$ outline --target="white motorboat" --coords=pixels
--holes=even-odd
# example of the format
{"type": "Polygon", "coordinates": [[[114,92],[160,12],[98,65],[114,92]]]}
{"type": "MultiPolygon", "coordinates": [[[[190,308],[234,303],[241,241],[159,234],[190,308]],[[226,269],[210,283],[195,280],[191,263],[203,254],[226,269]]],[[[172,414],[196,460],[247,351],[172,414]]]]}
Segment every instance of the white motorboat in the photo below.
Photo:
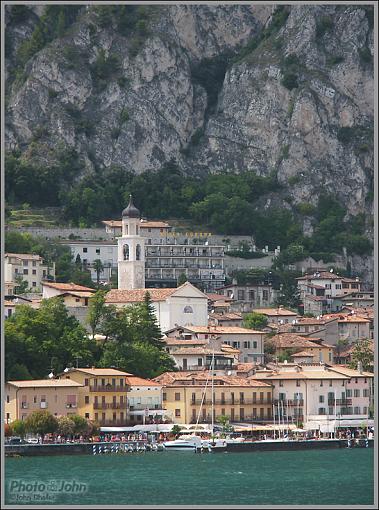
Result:
{"type": "Polygon", "coordinates": [[[176,439],[171,441],[167,441],[163,443],[164,449],[181,450],[195,450],[202,447],[202,443],[203,443],[202,439],[198,436],[194,435],[181,435],[176,439]]]}

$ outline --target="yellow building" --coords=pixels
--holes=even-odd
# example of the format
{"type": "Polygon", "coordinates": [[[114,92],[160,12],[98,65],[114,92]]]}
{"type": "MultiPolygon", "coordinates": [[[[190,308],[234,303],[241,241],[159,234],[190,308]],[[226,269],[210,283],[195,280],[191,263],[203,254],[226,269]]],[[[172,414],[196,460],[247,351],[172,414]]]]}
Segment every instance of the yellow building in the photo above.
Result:
{"type": "Polygon", "coordinates": [[[324,343],[321,338],[305,337],[295,333],[279,333],[270,338],[267,338],[265,342],[265,349],[270,345],[274,347],[275,351],[275,357],[286,353],[293,354],[306,351],[312,358],[312,362],[316,363],[320,362],[329,363],[333,363],[334,350],[334,346],[324,343]]]}
{"type": "Polygon", "coordinates": [[[111,368],[73,368],[59,375],[64,379],[69,379],[81,384],[78,390],[78,414],[88,419],[96,421],[101,426],[125,426],[128,421],[127,410],[128,406],[127,401],[127,393],[130,387],[127,382],[127,377],[133,375],[111,368]]]}
{"type": "MultiPolygon", "coordinates": [[[[221,416],[228,416],[231,422],[261,422],[270,421],[272,416],[272,384],[235,376],[215,375],[213,380],[214,396],[214,420],[221,416]]],[[[173,422],[179,424],[196,423],[199,416],[199,423],[210,423],[212,419],[212,393],[211,380],[209,376],[209,371],[195,372],[168,372],[159,376],[155,380],[163,385],[163,404],[167,412],[171,413],[173,422]],[[204,399],[202,404],[203,394],[205,393],[204,399]]]]}
{"type": "Polygon", "coordinates": [[[45,410],[56,416],[69,416],[74,414],[78,414],[78,396],[81,383],[73,380],[59,379],[44,379],[41,380],[8,381],[5,386],[5,423],[10,423],[17,419],[24,420],[34,411],[45,410]]]}

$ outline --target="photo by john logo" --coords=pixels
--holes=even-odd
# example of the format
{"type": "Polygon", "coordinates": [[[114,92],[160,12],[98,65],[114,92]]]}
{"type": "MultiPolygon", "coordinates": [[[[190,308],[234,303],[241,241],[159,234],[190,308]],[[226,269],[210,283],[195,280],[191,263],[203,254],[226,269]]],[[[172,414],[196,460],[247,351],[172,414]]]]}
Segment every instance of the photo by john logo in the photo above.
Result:
{"type": "Polygon", "coordinates": [[[59,480],[37,481],[28,482],[28,481],[15,479],[17,480],[10,480],[8,485],[10,496],[12,499],[34,501],[51,500],[59,493],[71,493],[75,494],[87,492],[88,487],[87,484],[74,480],[59,480]]]}

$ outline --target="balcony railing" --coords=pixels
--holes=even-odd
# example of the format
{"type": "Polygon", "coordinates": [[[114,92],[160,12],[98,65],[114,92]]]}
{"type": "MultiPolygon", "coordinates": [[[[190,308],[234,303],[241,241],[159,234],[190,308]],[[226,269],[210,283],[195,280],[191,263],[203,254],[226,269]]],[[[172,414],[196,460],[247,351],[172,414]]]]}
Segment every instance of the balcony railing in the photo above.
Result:
{"type": "Polygon", "coordinates": [[[96,386],[89,386],[89,391],[92,392],[127,392],[127,386],[111,385],[98,385],[96,386]]]}
{"type": "Polygon", "coordinates": [[[128,409],[131,411],[143,410],[147,409],[150,411],[151,411],[162,408],[162,404],[128,404],[128,409]]]}
{"type": "Polygon", "coordinates": [[[304,405],[304,400],[300,399],[289,399],[287,400],[275,399],[273,403],[276,405],[283,403],[283,406],[286,407],[288,403],[288,406],[298,406],[300,407],[304,405]]]}
{"type": "Polygon", "coordinates": [[[69,409],[72,408],[77,408],[77,404],[75,403],[67,403],[66,402],[65,407],[69,409]]]}
{"type": "Polygon", "coordinates": [[[127,409],[127,407],[128,407],[126,402],[122,403],[105,403],[101,402],[96,403],[96,401],[93,405],[93,409],[127,409]]]}
{"type": "Polygon", "coordinates": [[[101,426],[127,426],[128,424],[127,420],[125,419],[123,420],[117,419],[115,420],[97,420],[97,423],[101,426]]]}
{"type": "Polygon", "coordinates": [[[350,398],[346,399],[328,399],[328,404],[329,406],[340,405],[344,405],[348,406],[352,404],[352,399],[350,398]]]}
{"type": "MultiPolygon", "coordinates": [[[[216,405],[258,405],[256,406],[263,405],[271,405],[272,401],[270,399],[256,400],[247,398],[242,400],[240,399],[232,399],[228,398],[222,399],[215,398],[214,403],[216,405]]],[[[197,405],[201,404],[201,399],[191,399],[191,405],[197,405]]],[[[209,398],[205,398],[202,405],[211,405],[213,401],[209,398]]]]}

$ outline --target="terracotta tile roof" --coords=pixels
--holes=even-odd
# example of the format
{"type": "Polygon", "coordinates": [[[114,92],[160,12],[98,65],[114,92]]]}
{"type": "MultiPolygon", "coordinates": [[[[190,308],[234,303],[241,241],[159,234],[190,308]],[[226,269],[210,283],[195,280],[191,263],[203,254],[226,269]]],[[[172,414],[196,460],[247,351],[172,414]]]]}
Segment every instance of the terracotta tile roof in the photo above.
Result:
{"type": "Polygon", "coordinates": [[[298,314],[289,310],[281,308],[264,308],[258,309],[260,308],[256,308],[252,311],[255,313],[263,314],[269,316],[292,316],[294,317],[298,315],[298,314]]]}
{"type": "Polygon", "coordinates": [[[239,372],[249,372],[249,371],[257,368],[257,365],[254,363],[239,363],[236,368],[236,371],[239,372]]]}
{"type": "Polygon", "coordinates": [[[210,301],[225,301],[225,302],[229,301],[233,301],[232,297],[231,299],[230,297],[215,293],[206,293],[207,296],[210,301]]]}
{"type": "Polygon", "coordinates": [[[150,379],[146,379],[136,376],[127,376],[126,379],[126,383],[131,386],[162,386],[157,382],[155,381],[150,379]]]}
{"type": "Polygon", "coordinates": [[[213,334],[211,333],[224,334],[265,334],[264,332],[236,326],[218,326],[211,325],[209,326],[188,326],[183,329],[185,329],[195,333],[202,334],[213,334]]]}
{"type": "Polygon", "coordinates": [[[280,333],[266,340],[271,343],[273,343],[280,348],[302,348],[306,349],[311,348],[320,348],[324,347],[324,343],[319,344],[315,342],[318,340],[319,342],[321,339],[312,338],[312,340],[309,339],[294,333],[280,333]]]}
{"type": "Polygon", "coordinates": [[[42,380],[32,380],[12,381],[8,381],[8,383],[14,386],[22,388],[33,387],[79,387],[84,386],[77,382],[73,381],[69,379],[44,379],[42,380]]]}
{"type": "Polygon", "coordinates": [[[335,371],[343,374],[344,375],[351,377],[362,377],[366,378],[369,377],[373,378],[374,374],[370,372],[363,372],[361,373],[357,370],[352,369],[347,367],[343,367],[339,365],[331,365],[330,368],[335,371]]]}
{"type": "MultiPolygon", "coordinates": [[[[210,382],[209,371],[197,372],[194,371],[190,372],[167,372],[154,379],[159,382],[164,386],[187,386],[182,383],[187,382],[192,386],[203,386],[208,378],[209,383],[210,382]],[[192,380],[195,379],[195,385],[192,385],[192,380]]],[[[214,377],[214,383],[215,385],[222,381],[224,386],[231,386],[260,387],[270,387],[270,384],[262,381],[250,380],[249,378],[234,376],[219,375],[214,377]]]]}
{"type": "Polygon", "coordinates": [[[146,292],[149,292],[151,301],[155,302],[160,301],[164,301],[178,289],[176,288],[151,288],[147,289],[139,289],[127,290],[113,289],[108,292],[106,296],[105,303],[122,303],[143,302],[145,297],[146,292]]]}
{"type": "Polygon", "coordinates": [[[284,371],[276,371],[258,372],[254,375],[248,378],[257,378],[260,380],[288,380],[305,379],[309,380],[320,379],[324,379],[331,380],[329,379],[345,380],[349,378],[341,373],[333,371],[325,370],[313,370],[305,371],[300,368],[299,371],[295,370],[290,372],[286,370],[284,371]]]}
{"type": "Polygon", "coordinates": [[[82,298],[91,297],[93,296],[93,292],[87,291],[82,291],[78,292],[72,291],[67,291],[61,294],[63,296],[70,295],[76,297],[82,298]]]}
{"type": "Polygon", "coordinates": [[[46,287],[50,287],[57,290],[68,291],[80,292],[82,291],[94,293],[96,290],[91,288],[79,285],[72,283],[59,283],[46,281],[42,281],[42,285],[46,287]]]}
{"type": "Polygon", "coordinates": [[[168,345],[184,345],[182,346],[191,345],[204,345],[209,343],[208,340],[200,340],[196,339],[192,340],[183,340],[175,338],[167,337],[162,340],[168,345]]]}
{"type": "Polygon", "coordinates": [[[28,254],[10,253],[5,253],[4,256],[7,257],[13,257],[21,259],[30,260],[42,260],[42,257],[38,255],[34,254],[28,254]]]}
{"type": "Polygon", "coordinates": [[[311,353],[307,351],[302,351],[291,355],[291,357],[295,358],[296,357],[311,357],[315,356],[311,353]]]}
{"type": "Polygon", "coordinates": [[[69,371],[72,372],[76,371],[88,374],[95,376],[132,376],[133,378],[133,374],[132,374],[115,369],[111,368],[75,368],[69,371]]]}
{"type": "Polygon", "coordinates": [[[238,313],[233,313],[229,312],[224,314],[220,313],[210,313],[209,316],[210,319],[215,319],[219,321],[241,320],[242,320],[242,314],[238,313]]]}
{"type": "MultiPolygon", "coordinates": [[[[171,353],[171,355],[175,357],[177,355],[211,355],[213,354],[213,350],[209,348],[200,347],[188,348],[190,347],[186,348],[181,348],[176,350],[171,353]]],[[[228,355],[227,353],[221,350],[217,351],[215,349],[214,354],[217,355],[223,355],[227,357],[228,355]]]]}

